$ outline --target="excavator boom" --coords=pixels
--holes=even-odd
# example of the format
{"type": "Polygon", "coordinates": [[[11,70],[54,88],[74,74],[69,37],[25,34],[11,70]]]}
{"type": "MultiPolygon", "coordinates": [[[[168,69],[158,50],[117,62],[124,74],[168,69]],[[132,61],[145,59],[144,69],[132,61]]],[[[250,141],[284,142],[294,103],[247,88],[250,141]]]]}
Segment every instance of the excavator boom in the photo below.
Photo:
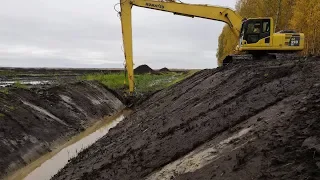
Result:
{"type": "Polygon", "coordinates": [[[126,61],[126,69],[128,73],[129,87],[129,93],[132,93],[134,90],[134,81],[133,62],[132,39],[132,21],[131,12],[132,6],[136,6],[140,7],[173,13],[173,14],[178,15],[190,17],[194,18],[195,17],[202,18],[224,22],[229,25],[236,37],[239,37],[242,22],[243,18],[238,14],[234,11],[228,8],[203,4],[188,4],[184,3],[176,2],[172,0],[163,1],[159,0],[120,0],[121,12],[120,11],[123,38],[124,54],[126,61]]]}
{"type": "Polygon", "coordinates": [[[173,13],[173,14],[178,15],[190,17],[194,18],[195,17],[213,20],[220,21],[227,23],[232,29],[237,36],[239,35],[241,27],[241,22],[243,19],[241,16],[234,11],[228,8],[203,4],[192,4],[180,3],[173,1],[163,2],[165,1],[147,0],[131,0],[132,5],[141,7],[146,8],[173,13]]]}
{"type": "Polygon", "coordinates": [[[134,90],[134,80],[133,61],[133,57],[132,38],[132,22],[131,11],[132,5],[129,0],[120,0],[121,8],[121,13],[120,11],[122,30],[123,42],[125,61],[126,59],[125,67],[127,72],[129,87],[129,92],[131,96],[134,90]]]}

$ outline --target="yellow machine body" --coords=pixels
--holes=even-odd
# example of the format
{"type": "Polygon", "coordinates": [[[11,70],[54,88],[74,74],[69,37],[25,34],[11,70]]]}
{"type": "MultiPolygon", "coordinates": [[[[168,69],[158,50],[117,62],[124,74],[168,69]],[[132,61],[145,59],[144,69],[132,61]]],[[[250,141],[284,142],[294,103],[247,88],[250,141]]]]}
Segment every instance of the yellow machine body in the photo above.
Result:
{"type": "MultiPolygon", "coordinates": [[[[257,38],[260,39],[256,42],[249,42],[243,38],[244,32],[241,32],[240,37],[239,46],[238,44],[239,49],[237,49],[241,52],[242,51],[257,51],[282,53],[300,51],[304,49],[304,34],[302,33],[298,33],[290,31],[286,32],[287,31],[280,32],[282,31],[275,33],[274,30],[274,20],[271,18],[251,18],[247,20],[250,21],[257,23],[260,21],[261,29],[262,34],[266,33],[265,37],[257,38]],[[270,27],[268,28],[264,24],[269,24],[270,27]]],[[[256,33],[252,33],[253,35],[256,33]]],[[[243,25],[244,26],[245,22],[243,25]]]]}
{"type": "Polygon", "coordinates": [[[177,2],[174,0],[120,0],[121,12],[120,11],[123,38],[124,54],[126,61],[126,70],[128,74],[129,88],[129,92],[131,95],[134,91],[133,51],[132,44],[132,21],[131,12],[132,6],[134,6],[172,13],[175,15],[179,15],[194,18],[202,18],[210,20],[225,22],[231,29],[235,36],[239,41],[237,48],[237,51],[255,54],[296,52],[304,49],[304,34],[291,31],[287,32],[274,32],[274,20],[271,18],[252,18],[246,19],[242,17],[236,12],[229,8],[204,4],[192,4],[177,2]]]}

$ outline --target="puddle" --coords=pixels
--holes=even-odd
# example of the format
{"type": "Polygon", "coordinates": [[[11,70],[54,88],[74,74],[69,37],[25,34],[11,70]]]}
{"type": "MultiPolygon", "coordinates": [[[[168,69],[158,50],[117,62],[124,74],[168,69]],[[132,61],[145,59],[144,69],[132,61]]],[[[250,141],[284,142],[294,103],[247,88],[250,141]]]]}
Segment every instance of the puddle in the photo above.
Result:
{"type": "Polygon", "coordinates": [[[120,122],[124,119],[126,112],[125,112],[119,116],[115,117],[112,121],[112,119],[103,120],[103,122],[97,122],[97,123],[80,134],[74,137],[68,142],[64,145],[50,153],[47,154],[20,170],[8,179],[12,179],[37,180],[50,180],[52,176],[53,176],[62,168],[67,164],[69,159],[75,157],[82,151],[94,143],[102,137],[107,134],[110,129],[114,127],[120,122]]]}
{"type": "MultiPolygon", "coordinates": [[[[51,82],[49,81],[46,80],[42,81],[18,81],[22,84],[29,85],[35,85],[48,84],[51,82]]],[[[16,81],[0,81],[0,87],[6,87],[14,84],[16,81]]]]}
{"type": "Polygon", "coordinates": [[[116,119],[109,124],[99,129],[85,137],[73,144],[67,147],[62,150],[57,154],[55,156],[48,160],[39,167],[29,174],[25,179],[26,180],[36,180],[34,179],[48,180],[54,175],[62,168],[68,163],[68,160],[74,157],[83,150],[90,146],[91,145],[99,139],[108,133],[109,130],[117,125],[120,121],[124,119],[124,115],[122,115],[116,119]]]}

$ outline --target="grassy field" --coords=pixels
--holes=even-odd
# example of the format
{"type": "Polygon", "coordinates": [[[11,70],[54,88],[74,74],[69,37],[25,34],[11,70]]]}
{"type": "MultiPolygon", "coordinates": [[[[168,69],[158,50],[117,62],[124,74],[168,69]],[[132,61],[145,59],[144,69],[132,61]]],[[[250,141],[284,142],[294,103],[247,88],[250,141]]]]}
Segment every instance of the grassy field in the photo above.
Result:
{"type": "MultiPolygon", "coordinates": [[[[174,84],[184,79],[189,76],[190,76],[196,72],[194,69],[193,71],[181,72],[169,72],[158,74],[141,74],[135,75],[135,84],[136,92],[141,92],[141,93],[145,92],[156,91],[165,88],[174,84]]],[[[113,73],[107,74],[97,73],[95,74],[91,74],[83,76],[82,79],[87,80],[95,80],[100,82],[106,86],[112,89],[122,89],[124,86],[124,80],[128,85],[127,79],[124,73],[113,73]]]]}

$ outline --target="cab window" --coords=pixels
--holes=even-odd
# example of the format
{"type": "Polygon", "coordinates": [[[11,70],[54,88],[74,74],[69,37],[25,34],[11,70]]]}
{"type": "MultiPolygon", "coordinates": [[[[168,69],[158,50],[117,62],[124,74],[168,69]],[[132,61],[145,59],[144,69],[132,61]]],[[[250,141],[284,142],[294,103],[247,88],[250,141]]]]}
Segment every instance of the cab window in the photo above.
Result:
{"type": "Polygon", "coordinates": [[[246,40],[248,44],[256,43],[260,40],[264,38],[266,38],[270,36],[270,31],[271,27],[270,23],[270,19],[251,19],[245,22],[244,29],[243,39],[246,40]]]}
{"type": "Polygon", "coordinates": [[[260,22],[253,22],[248,24],[248,28],[247,33],[260,33],[261,26],[260,28],[261,25],[260,22]]]}
{"type": "Polygon", "coordinates": [[[270,20],[268,19],[264,20],[262,22],[262,34],[260,35],[260,39],[265,38],[270,36],[270,28],[271,28],[270,24],[270,20]]]}
{"type": "Polygon", "coordinates": [[[268,21],[264,21],[263,24],[263,32],[265,33],[266,32],[270,32],[270,22],[268,21]]]}

